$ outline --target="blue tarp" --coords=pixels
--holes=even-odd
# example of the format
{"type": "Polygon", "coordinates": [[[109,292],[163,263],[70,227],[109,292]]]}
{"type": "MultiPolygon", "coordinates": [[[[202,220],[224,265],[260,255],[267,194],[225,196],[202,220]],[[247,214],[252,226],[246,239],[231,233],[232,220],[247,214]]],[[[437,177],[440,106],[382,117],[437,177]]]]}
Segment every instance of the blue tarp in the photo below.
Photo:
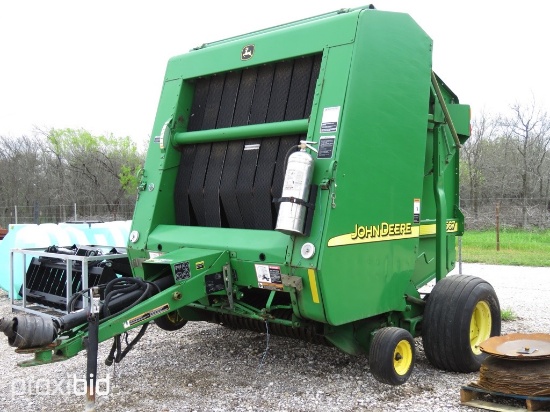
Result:
{"type": "MultiPolygon", "coordinates": [[[[23,249],[46,248],[53,245],[59,246],[88,245],[126,247],[130,229],[131,221],[118,221],[105,223],[71,223],[49,224],[11,224],[8,233],[0,243],[0,287],[10,293],[10,250],[15,249],[23,249]]],[[[16,296],[22,283],[23,275],[23,253],[14,253],[14,289],[16,296]]],[[[32,256],[27,255],[26,261],[28,266],[32,256]]]]}

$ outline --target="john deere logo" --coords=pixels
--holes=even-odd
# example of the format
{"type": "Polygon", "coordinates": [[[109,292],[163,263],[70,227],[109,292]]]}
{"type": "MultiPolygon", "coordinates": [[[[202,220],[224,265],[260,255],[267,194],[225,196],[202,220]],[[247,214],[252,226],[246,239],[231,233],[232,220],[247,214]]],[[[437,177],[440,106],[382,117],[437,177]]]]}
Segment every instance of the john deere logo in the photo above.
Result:
{"type": "Polygon", "coordinates": [[[254,51],[254,45],[248,45],[244,47],[241,52],[241,60],[245,61],[250,59],[253,57],[254,51]]]}

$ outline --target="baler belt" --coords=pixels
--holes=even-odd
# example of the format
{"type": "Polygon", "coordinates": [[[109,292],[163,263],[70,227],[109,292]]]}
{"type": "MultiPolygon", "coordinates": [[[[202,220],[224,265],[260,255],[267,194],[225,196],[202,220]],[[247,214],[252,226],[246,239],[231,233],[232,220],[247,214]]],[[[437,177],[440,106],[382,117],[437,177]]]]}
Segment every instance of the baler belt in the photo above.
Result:
{"type": "MultiPolygon", "coordinates": [[[[290,90],[285,115],[285,120],[293,120],[309,116],[311,108],[315,86],[320,71],[321,54],[314,57],[309,56],[295,60],[290,90]]],[[[278,198],[281,196],[284,179],[285,156],[291,147],[299,144],[300,140],[300,136],[286,136],[282,138],[281,137],[271,191],[271,197],[278,198]]],[[[273,209],[273,215],[276,216],[281,203],[274,202],[271,206],[273,209]]]]}
{"type": "MultiPolygon", "coordinates": [[[[199,152],[201,156],[200,160],[205,160],[205,163],[194,167],[194,172],[190,188],[191,199],[199,225],[204,226],[217,227],[221,226],[219,192],[219,186],[227,144],[224,142],[219,142],[211,145],[208,151],[207,149],[208,145],[201,146],[199,152]]],[[[210,85],[201,129],[211,129],[215,128],[217,123],[225,80],[225,74],[217,75],[211,77],[210,85]]]]}
{"type": "Polygon", "coordinates": [[[220,186],[220,196],[222,205],[222,209],[225,213],[222,216],[222,222],[226,219],[228,227],[239,228],[245,227],[243,221],[237,200],[236,191],[236,184],[238,176],[242,153],[243,153],[244,141],[232,141],[228,143],[225,165],[222,175],[220,186]]]}
{"type": "Polygon", "coordinates": [[[235,71],[227,74],[223,88],[223,93],[220,105],[216,127],[217,128],[222,128],[231,127],[233,123],[233,119],[241,80],[241,71],[235,71]]]}
{"type": "Polygon", "coordinates": [[[189,187],[189,195],[198,226],[206,226],[205,210],[203,189],[211,151],[211,144],[201,144],[197,146],[195,159],[189,187]]]}
{"type": "MultiPolygon", "coordinates": [[[[284,175],[284,163],[286,154],[291,147],[298,144],[302,136],[284,136],[189,145],[183,145],[175,192],[176,220],[177,224],[216,227],[226,227],[270,230],[275,227],[278,204],[271,199],[281,197],[284,175]]],[[[322,56],[318,54],[199,78],[195,81],[195,92],[187,131],[203,130],[295,120],[307,117],[310,113],[322,56]]]]}
{"type": "Polygon", "coordinates": [[[294,61],[294,68],[285,113],[284,120],[295,120],[304,118],[304,114],[305,112],[312,67],[313,62],[311,56],[307,57],[299,58],[294,61]]]}
{"type": "Polygon", "coordinates": [[[188,193],[188,189],[190,185],[196,150],[196,145],[185,145],[183,148],[176,183],[175,195],[176,223],[179,225],[189,225],[196,224],[196,219],[191,217],[191,207],[188,193]]]}
{"type": "Polygon", "coordinates": [[[191,113],[189,120],[188,131],[194,131],[201,130],[202,126],[208,93],[210,85],[210,77],[206,78],[202,78],[197,81],[195,88],[195,93],[191,113]]]}
{"type": "MultiPolygon", "coordinates": [[[[238,173],[238,168],[233,165],[239,165],[243,148],[243,141],[228,141],[226,151],[224,164],[219,185],[220,219],[221,226],[243,227],[243,223],[238,206],[235,189],[238,173]]],[[[237,104],[237,99],[241,82],[241,71],[235,71],[227,74],[225,81],[220,110],[218,115],[217,128],[223,128],[232,126],[237,104]]]]}
{"type": "Polygon", "coordinates": [[[254,229],[260,229],[271,230],[273,222],[271,203],[270,187],[271,187],[280,138],[265,138],[262,139],[253,191],[253,201],[254,229]]]}
{"type": "Polygon", "coordinates": [[[246,141],[243,151],[236,186],[236,190],[237,200],[242,218],[243,218],[244,228],[250,229],[254,229],[254,217],[250,207],[253,203],[253,195],[252,191],[259,151],[260,139],[254,139],[246,141]]]}
{"type": "MultiPolygon", "coordinates": [[[[176,223],[183,225],[196,225],[197,221],[190,203],[189,191],[191,186],[191,180],[194,168],[197,145],[187,145],[182,148],[182,152],[180,164],[176,181],[175,194],[176,223]]],[[[195,93],[189,121],[188,130],[192,131],[201,130],[208,93],[210,86],[210,78],[202,78],[197,81],[195,88],[195,93]]]]}
{"type": "Polygon", "coordinates": [[[235,112],[233,116],[233,126],[240,126],[248,124],[249,115],[257,76],[257,68],[251,68],[249,69],[243,70],[236,103],[235,108],[235,112]]]}
{"type": "Polygon", "coordinates": [[[267,117],[266,121],[269,123],[283,121],[285,118],[285,113],[291,84],[293,69],[293,61],[285,61],[277,64],[276,66],[271,93],[269,97],[269,104],[267,117]]]}
{"type": "Polygon", "coordinates": [[[272,90],[274,74],[274,68],[272,64],[260,67],[256,81],[252,103],[250,109],[250,114],[248,124],[259,124],[266,123],[266,119],[269,106],[270,108],[270,97],[272,90]]]}
{"type": "Polygon", "coordinates": [[[205,130],[212,129],[216,128],[217,121],[220,108],[220,104],[222,99],[222,93],[224,89],[225,75],[216,75],[211,78],[205,109],[204,107],[204,117],[202,123],[201,130],[205,130]]]}
{"type": "MultiPolygon", "coordinates": [[[[262,139],[253,192],[254,193],[252,210],[254,217],[254,229],[273,229],[273,220],[271,205],[271,185],[273,181],[273,175],[279,147],[279,138],[262,139]]],[[[270,99],[267,108],[266,119],[267,123],[282,121],[284,118],[292,76],[293,63],[292,59],[278,63],[275,67],[271,92],[266,96],[270,99]]]]}
{"type": "Polygon", "coordinates": [[[219,191],[221,179],[227,148],[227,142],[217,142],[212,144],[210,155],[209,164],[207,171],[204,187],[204,201],[206,226],[213,227],[221,227],[220,200],[220,196],[219,191]]]}

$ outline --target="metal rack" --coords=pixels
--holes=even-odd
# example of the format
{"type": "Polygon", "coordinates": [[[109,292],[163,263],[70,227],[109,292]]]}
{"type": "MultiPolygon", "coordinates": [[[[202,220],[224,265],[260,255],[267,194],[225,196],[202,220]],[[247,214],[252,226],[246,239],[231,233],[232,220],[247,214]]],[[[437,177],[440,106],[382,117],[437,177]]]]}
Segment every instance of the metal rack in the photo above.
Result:
{"type": "MultiPolygon", "coordinates": [[[[27,300],[26,286],[27,278],[27,256],[31,255],[34,257],[47,257],[65,260],[66,264],[66,297],[68,303],[73,295],[72,290],[72,281],[73,264],[76,262],[82,262],[82,271],[81,276],[82,290],[88,289],[88,263],[98,261],[127,258],[128,254],[124,253],[91,256],[69,255],[63,255],[45,252],[43,248],[37,248],[19,249],[17,248],[10,251],[10,291],[11,306],[13,311],[21,311],[41,316],[56,317],[69,312],[66,310],[61,310],[34,303],[30,304],[27,300]],[[15,299],[16,293],[14,289],[15,283],[15,271],[14,266],[16,254],[21,256],[23,266],[22,299],[15,299]]],[[[82,309],[88,307],[88,301],[83,296],[82,303],[82,309]]],[[[113,246],[102,246],[94,245],[95,248],[102,249],[113,249],[113,246]]]]}

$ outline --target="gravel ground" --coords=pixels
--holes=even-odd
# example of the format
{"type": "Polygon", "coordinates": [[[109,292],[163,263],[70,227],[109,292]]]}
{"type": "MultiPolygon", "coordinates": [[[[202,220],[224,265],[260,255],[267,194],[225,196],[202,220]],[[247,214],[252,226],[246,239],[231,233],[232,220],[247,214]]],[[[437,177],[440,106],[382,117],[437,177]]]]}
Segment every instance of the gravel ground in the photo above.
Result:
{"type": "MultiPolygon", "coordinates": [[[[478,373],[460,374],[440,371],[431,366],[425,357],[420,338],[416,342],[417,353],[415,370],[407,383],[401,386],[393,387],[379,383],[370,374],[367,360],[362,357],[352,357],[332,348],[274,336],[269,336],[269,348],[266,354],[266,335],[245,331],[236,331],[212,324],[190,323],[178,332],[166,332],[152,325],[133,351],[114,369],[103,364],[111,342],[100,343],[99,379],[109,382],[109,388],[102,383],[96,402],[98,411],[297,411],[454,411],[471,412],[480,410],[460,405],[460,388],[478,378],[478,373]]],[[[17,362],[30,357],[15,353],[2,334],[0,338],[0,411],[84,411],[84,394],[74,395],[73,378],[85,378],[86,358],[84,353],[64,362],[28,368],[17,367],[17,362]]],[[[496,290],[502,309],[511,309],[517,316],[516,320],[503,323],[503,334],[516,332],[531,333],[550,333],[550,268],[541,268],[463,264],[463,272],[485,278],[496,290]]],[[[3,291],[0,295],[0,317],[12,315],[8,297],[3,291]]],[[[84,390],[79,383],[76,390],[84,390]]]]}

